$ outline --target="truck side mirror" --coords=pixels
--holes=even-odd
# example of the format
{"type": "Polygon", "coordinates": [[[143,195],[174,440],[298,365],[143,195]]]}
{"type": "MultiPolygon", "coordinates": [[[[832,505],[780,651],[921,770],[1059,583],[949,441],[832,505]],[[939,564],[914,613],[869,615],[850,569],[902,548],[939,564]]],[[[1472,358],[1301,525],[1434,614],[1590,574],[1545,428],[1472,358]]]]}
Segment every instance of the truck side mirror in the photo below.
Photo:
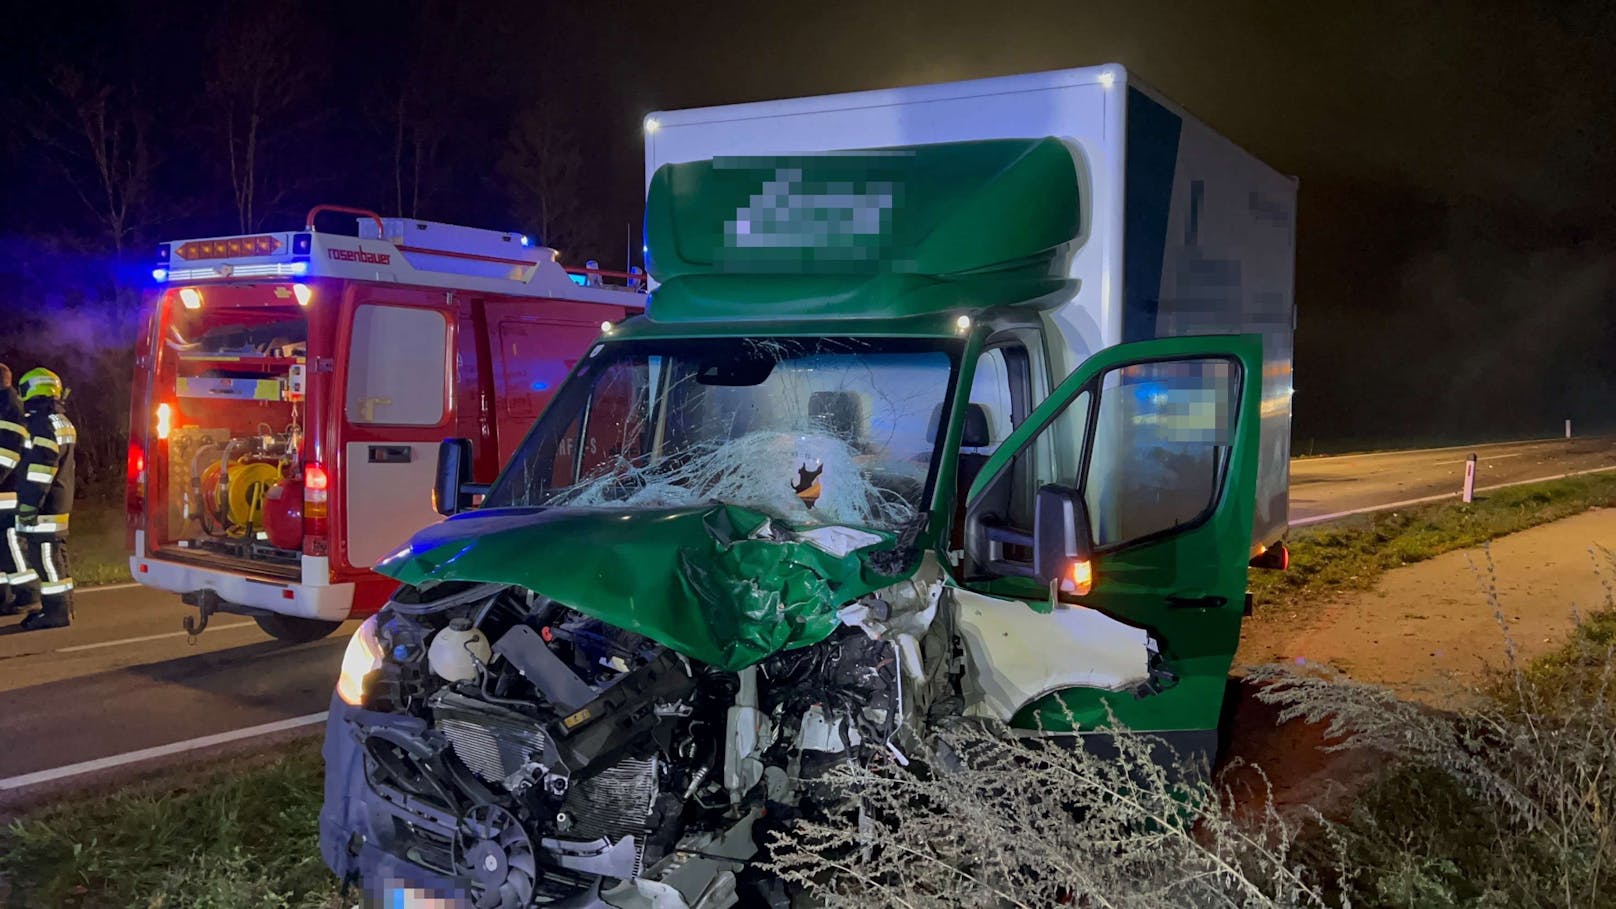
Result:
{"type": "Polygon", "coordinates": [[[487,492],[488,486],[471,482],[473,452],[471,440],[464,438],[446,438],[440,441],[433,492],[434,508],[441,515],[450,516],[471,507],[473,497],[487,492]]]}
{"type": "Polygon", "coordinates": [[[1083,495],[1077,488],[1050,483],[1041,487],[1036,496],[1033,541],[1033,574],[1040,583],[1047,584],[1065,575],[1074,562],[1088,562],[1092,553],[1089,520],[1083,495]]]}

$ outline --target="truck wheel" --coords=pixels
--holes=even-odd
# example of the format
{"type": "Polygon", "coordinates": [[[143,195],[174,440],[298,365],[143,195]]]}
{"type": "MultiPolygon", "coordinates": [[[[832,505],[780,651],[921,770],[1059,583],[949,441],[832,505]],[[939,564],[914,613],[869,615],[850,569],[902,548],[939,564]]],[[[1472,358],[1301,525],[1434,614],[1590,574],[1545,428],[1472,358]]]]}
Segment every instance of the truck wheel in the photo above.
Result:
{"type": "Polygon", "coordinates": [[[329,635],[340,626],[340,622],[304,618],[271,613],[254,616],[255,621],[263,631],[278,640],[288,643],[306,643],[321,639],[329,635]]]}

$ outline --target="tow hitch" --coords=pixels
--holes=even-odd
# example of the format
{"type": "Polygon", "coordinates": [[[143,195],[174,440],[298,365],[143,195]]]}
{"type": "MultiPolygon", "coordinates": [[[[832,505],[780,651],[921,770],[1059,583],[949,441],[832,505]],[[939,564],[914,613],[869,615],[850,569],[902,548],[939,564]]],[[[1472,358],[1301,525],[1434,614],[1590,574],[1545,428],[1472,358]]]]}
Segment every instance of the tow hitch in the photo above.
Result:
{"type": "Polygon", "coordinates": [[[183,594],[182,601],[197,608],[197,615],[185,615],[182,620],[182,625],[189,637],[193,639],[199,636],[206,628],[212,615],[220,609],[223,600],[212,589],[183,594]]]}

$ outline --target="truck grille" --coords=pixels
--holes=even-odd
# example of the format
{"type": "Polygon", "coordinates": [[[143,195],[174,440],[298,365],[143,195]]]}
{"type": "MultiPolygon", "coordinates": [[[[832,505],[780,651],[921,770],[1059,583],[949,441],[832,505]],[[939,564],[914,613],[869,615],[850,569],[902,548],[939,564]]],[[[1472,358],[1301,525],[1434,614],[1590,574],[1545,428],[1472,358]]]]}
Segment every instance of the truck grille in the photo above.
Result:
{"type": "Polygon", "coordinates": [[[456,756],[479,777],[488,782],[502,782],[532,762],[541,760],[549,743],[548,737],[535,719],[443,689],[431,699],[431,707],[436,727],[449,741],[456,756]]]}

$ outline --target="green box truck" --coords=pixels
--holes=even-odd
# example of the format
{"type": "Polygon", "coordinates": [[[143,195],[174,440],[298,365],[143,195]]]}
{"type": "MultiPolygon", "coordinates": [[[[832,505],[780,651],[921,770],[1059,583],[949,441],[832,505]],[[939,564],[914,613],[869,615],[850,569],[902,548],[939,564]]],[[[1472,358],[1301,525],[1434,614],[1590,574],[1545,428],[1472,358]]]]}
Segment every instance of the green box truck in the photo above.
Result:
{"type": "Polygon", "coordinates": [[[762,814],[812,805],[815,777],[840,763],[930,762],[934,724],[973,717],[1082,742],[1104,735],[1111,720],[1210,755],[1245,605],[1247,563],[1282,564],[1289,436],[1295,186],[1132,79],[1115,65],[960,83],[657,114],[647,119],[646,257],[653,285],[646,314],[605,326],[490,488],[469,486],[468,442],[447,439],[440,453],[436,504],[447,516],[379,563],[402,587],[350,643],[329,720],[322,850],[333,870],[372,889],[403,885],[462,896],[479,906],[726,906],[741,898],[762,814]]]}

